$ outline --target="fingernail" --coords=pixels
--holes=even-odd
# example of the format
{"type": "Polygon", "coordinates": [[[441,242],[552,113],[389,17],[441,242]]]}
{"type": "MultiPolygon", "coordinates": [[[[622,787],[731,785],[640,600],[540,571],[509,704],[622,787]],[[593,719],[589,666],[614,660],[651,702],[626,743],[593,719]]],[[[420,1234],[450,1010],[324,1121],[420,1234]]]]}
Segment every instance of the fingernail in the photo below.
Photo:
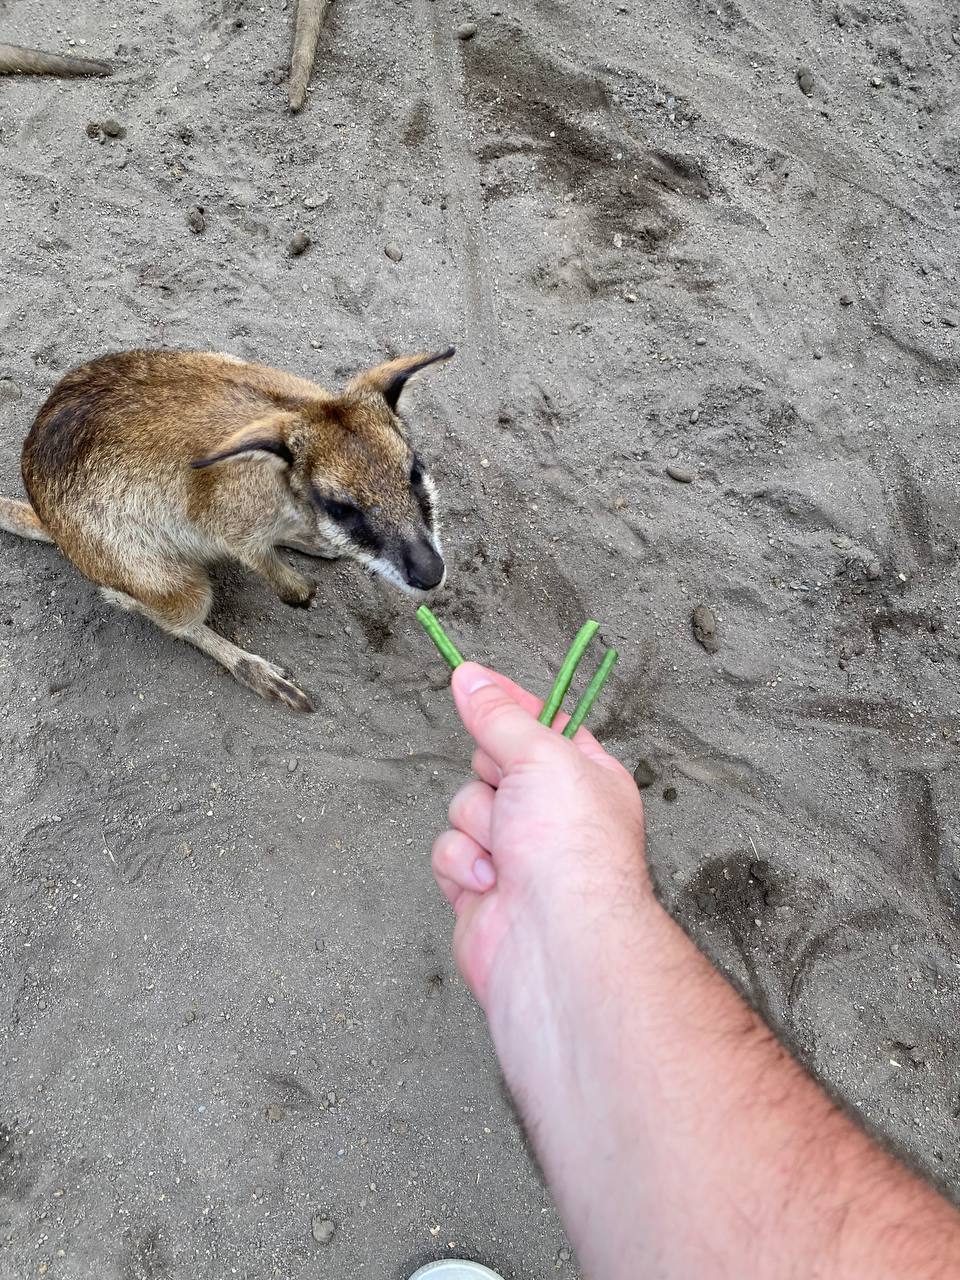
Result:
{"type": "Polygon", "coordinates": [[[461,684],[465,693],[469,696],[473,695],[481,688],[489,685],[493,683],[487,675],[480,668],[470,668],[461,678],[461,684]]]}
{"type": "Polygon", "coordinates": [[[496,875],[493,867],[489,860],[482,858],[478,858],[473,865],[473,874],[476,881],[483,889],[488,889],[496,882],[496,875]]]}

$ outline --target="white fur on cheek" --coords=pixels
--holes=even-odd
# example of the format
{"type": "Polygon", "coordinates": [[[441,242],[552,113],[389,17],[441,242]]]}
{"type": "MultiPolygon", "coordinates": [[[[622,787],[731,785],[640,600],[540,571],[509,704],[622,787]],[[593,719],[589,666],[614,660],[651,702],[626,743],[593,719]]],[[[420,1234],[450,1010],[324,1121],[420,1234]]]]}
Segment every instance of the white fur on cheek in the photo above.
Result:
{"type": "Polygon", "coordinates": [[[436,487],[430,475],[424,472],[423,481],[424,487],[430,497],[432,513],[432,527],[431,531],[433,540],[439,555],[443,558],[443,552],[440,534],[440,523],[439,506],[436,487]]]}

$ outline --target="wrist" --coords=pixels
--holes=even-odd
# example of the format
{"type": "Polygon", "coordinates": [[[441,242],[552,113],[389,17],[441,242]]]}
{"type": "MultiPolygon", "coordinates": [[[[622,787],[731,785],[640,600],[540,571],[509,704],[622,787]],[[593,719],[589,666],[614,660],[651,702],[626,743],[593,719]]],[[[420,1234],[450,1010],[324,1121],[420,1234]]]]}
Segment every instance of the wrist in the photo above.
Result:
{"type": "Polygon", "coordinates": [[[633,1001],[643,1002],[647,978],[654,983],[665,932],[677,929],[656,898],[638,846],[626,845],[617,850],[606,849],[602,863],[578,858],[575,872],[557,866],[555,874],[535,876],[500,946],[487,983],[484,1005],[493,1038],[509,1081],[514,1058],[522,1069],[558,1071],[574,1067],[573,1046],[584,1037],[594,1044],[605,1035],[603,1003],[621,996],[625,985],[631,987],[633,1001]]]}

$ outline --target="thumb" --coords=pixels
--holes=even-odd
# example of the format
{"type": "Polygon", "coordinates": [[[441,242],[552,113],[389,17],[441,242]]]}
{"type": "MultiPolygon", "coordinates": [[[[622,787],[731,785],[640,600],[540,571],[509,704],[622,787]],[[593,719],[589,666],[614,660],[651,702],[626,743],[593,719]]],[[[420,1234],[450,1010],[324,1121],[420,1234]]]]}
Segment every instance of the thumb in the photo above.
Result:
{"type": "Polygon", "coordinates": [[[452,676],[452,690],[457,708],[466,729],[478,744],[503,771],[544,748],[548,749],[567,745],[562,738],[540,723],[529,711],[524,709],[494,678],[492,673],[478,664],[468,662],[459,666],[452,676]]]}

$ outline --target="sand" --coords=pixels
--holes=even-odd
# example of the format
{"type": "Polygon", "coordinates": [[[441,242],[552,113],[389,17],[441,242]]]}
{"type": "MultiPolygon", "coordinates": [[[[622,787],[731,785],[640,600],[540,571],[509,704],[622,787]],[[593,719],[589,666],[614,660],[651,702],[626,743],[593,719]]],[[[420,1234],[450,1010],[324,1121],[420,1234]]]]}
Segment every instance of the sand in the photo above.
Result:
{"type": "MultiPolygon", "coordinates": [[[[960,11],[935,4],[556,3],[337,0],[326,26],[310,98],[295,118],[284,105],[291,8],[214,0],[48,6],[26,0],[0,8],[0,39],[115,58],[112,80],[0,82],[0,492],[19,494],[19,445],[41,401],[67,369],[104,350],[156,345],[232,351],[336,385],[385,354],[457,343],[458,359],[410,392],[409,421],[441,487],[451,580],[436,608],[462,649],[543,690],[576,626],[593,615],[624,656],[593,726],[646,783],[651,860],[665,902],[847,1106],[954,1194],[960,1182],[957,1075],[960,1064],[957,534],[960,11]],[[87,123],[113,119],[123,136],[88,137],[87,123]]],[[[0,881],[0,1276],[133,1279],[403,1277],[428,1258],[463,1252],[522,1280],[580,1274],[503,1093],[482,1020],[451,966],[449,917],[428,874],[428,849],[469,760],[437,660],[404,600],[351,565],[307,563],[322,585],[314,612],[288,611],[252,576],[220,574],[216,625],[297,675],[320,709],[302,718],[260,702],[198,653],[106,605],[53,549],[0,535],[0,687],[4,773],[0,881]]]]}

